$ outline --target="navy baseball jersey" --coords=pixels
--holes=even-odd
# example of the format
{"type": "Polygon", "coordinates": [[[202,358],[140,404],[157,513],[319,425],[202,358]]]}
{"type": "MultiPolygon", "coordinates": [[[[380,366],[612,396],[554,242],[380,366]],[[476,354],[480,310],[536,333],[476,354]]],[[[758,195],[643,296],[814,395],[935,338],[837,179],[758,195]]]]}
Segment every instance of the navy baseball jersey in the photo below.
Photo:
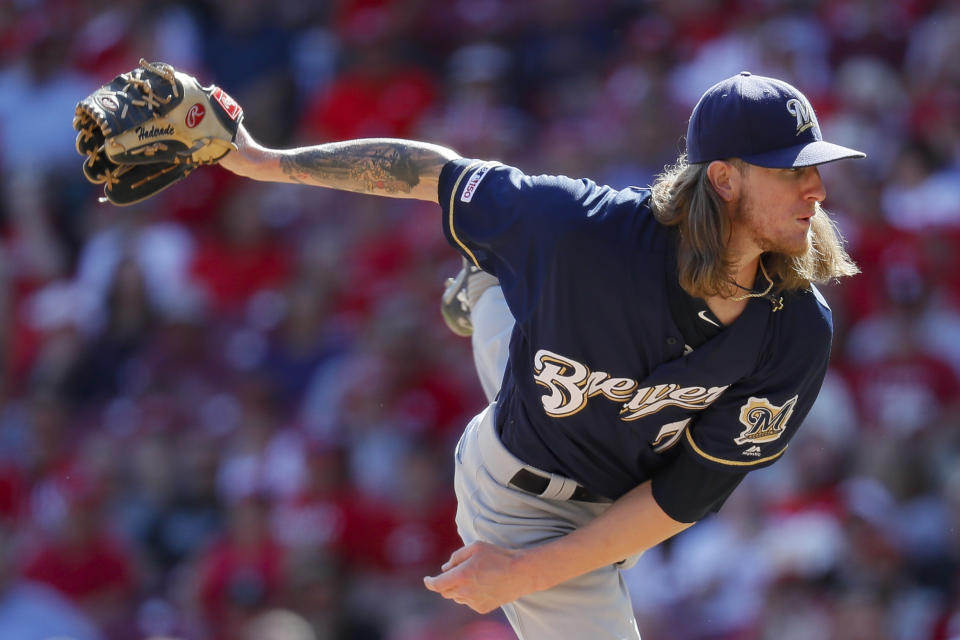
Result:
{"type": "Polygon", "coordinates": [[[588,181],[556,176],[530,176],[499,163],[460,159],[449,162],[441,173],[439,192],[445,236],[464,256],[497,277],[516,323],[510,343],[509,359],[497,405],[496,424],[503,443],[519,458],[540,469],[570,477],[595,493],[615,499],[650,478],[657,503],[674,519],[689,522],[718,509],[746,472],[778,460],[818,394],[827,366],[832,336],[832,313],[816,289],[782,293],[782,309],[763,298],[751,298],[739,319],[724,328],[703,302],[680,289],[676,266],[676,229],[659,224],[648,207],[649,190],[637,188],[617,190],[588,181]]]}

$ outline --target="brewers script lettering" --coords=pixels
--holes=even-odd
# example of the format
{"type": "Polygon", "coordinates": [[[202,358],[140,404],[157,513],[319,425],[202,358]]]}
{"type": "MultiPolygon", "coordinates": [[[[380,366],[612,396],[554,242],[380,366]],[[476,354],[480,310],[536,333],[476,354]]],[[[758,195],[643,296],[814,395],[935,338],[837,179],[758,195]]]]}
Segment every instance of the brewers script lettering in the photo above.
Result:
{"type": "Polygon", "coordinates": [[[588,367],[576,361],[541,348],[534,356],[535,381],[550,391],[540,398],[547,414],[554,417],[564,417],[572,415],[584,408],[591,397],[601,395],[615,402],[623,402],[620,418],[626,421],[634,420],[654,414],[667,406],[677,406],[698,411],[706,408],[719,398],[727,386],[711,387],[682,387],[676,384],[662,384],[639,388],[637,380],[613,377],[604,372],[591,372],[588,367]]]}

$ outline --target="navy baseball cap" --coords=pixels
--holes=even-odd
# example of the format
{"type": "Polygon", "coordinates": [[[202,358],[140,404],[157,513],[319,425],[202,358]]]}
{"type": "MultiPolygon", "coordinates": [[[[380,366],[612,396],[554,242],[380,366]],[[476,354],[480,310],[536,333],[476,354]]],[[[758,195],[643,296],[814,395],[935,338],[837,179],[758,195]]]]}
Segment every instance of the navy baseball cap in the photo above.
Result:
{"type": "Polygon", "coordinates": [[[687,162],[694,164],[737,157],[753,165],[771,168],[786,168],[811,166],[847,158],[862,158],[866,155],[859,151],[824,141],[813,109],[805,96],[788,83],[772,78],[755,75],[745,71],[713,86],[705,92],[693,110],[687,131],[687,162]]]}

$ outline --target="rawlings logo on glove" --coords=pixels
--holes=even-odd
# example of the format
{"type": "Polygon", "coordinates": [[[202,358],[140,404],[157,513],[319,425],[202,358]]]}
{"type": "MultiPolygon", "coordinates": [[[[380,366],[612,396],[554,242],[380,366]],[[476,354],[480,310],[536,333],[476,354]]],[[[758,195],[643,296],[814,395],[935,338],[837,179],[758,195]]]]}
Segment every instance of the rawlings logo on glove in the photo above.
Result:
{"type": "Polygon", "coordinates": [[[139,68],[117,76],[111,83],[100,88],[77,105],[73,124],[78,133],[76,143],[78,152],[86,157],[83,166],[84,175],[92,182],[104,185],[106,199],[118,205],[132,204],[151,196],[186,176],[199,165],[215,163],[236,147],[233,142],[243,116],[241,107],[218,86],[202,87],[196,79],[164,63],[149,63],[141,58],[139,68]]]}
{"type": "Polygon", "coordinates": [[[205,115],[205,108],[199,103],[195,103],[188,111],[185,119],[185,123],[188,128],[195,128],[202,120],[205,115]]]}

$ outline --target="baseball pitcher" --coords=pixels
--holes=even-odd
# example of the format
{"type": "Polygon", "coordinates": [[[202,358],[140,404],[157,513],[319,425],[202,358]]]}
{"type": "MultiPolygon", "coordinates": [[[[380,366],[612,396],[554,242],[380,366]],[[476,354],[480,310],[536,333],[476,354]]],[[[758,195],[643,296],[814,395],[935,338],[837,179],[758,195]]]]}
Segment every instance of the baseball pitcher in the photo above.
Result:
{"type": "Polygon", "coordinates": [[[621,571],[643,552],[719,509],[747,473],[778,461],[816,398],[828,364],[832,332],[831,310],[812,283],[856,273],[833,224],[820,205],[826,196],[817,165],[864,154],[823,140],[814,110],[802,92],[784,82],[743,72],[708,89],[690,115],[685,153],[648,188],[613,189],[586,179],[531,175],[494,161],[466,159],[446,147],[406,140],[367,139],[282,150],[264,148],[233,118],[212,154],[225,168],[251,179],[305,184],[377,195],[425,199],[440,204],[442,233],[468,264],[444,294],[445,307],[461,307],[454,329],[463,335],[473,332],[479,371],[492,402],[468,424],[454,454],[458,529],[465,543],[425,586],[480,613],[502,607],[518,636],[525,640],[640,638],[621,571]]]}

